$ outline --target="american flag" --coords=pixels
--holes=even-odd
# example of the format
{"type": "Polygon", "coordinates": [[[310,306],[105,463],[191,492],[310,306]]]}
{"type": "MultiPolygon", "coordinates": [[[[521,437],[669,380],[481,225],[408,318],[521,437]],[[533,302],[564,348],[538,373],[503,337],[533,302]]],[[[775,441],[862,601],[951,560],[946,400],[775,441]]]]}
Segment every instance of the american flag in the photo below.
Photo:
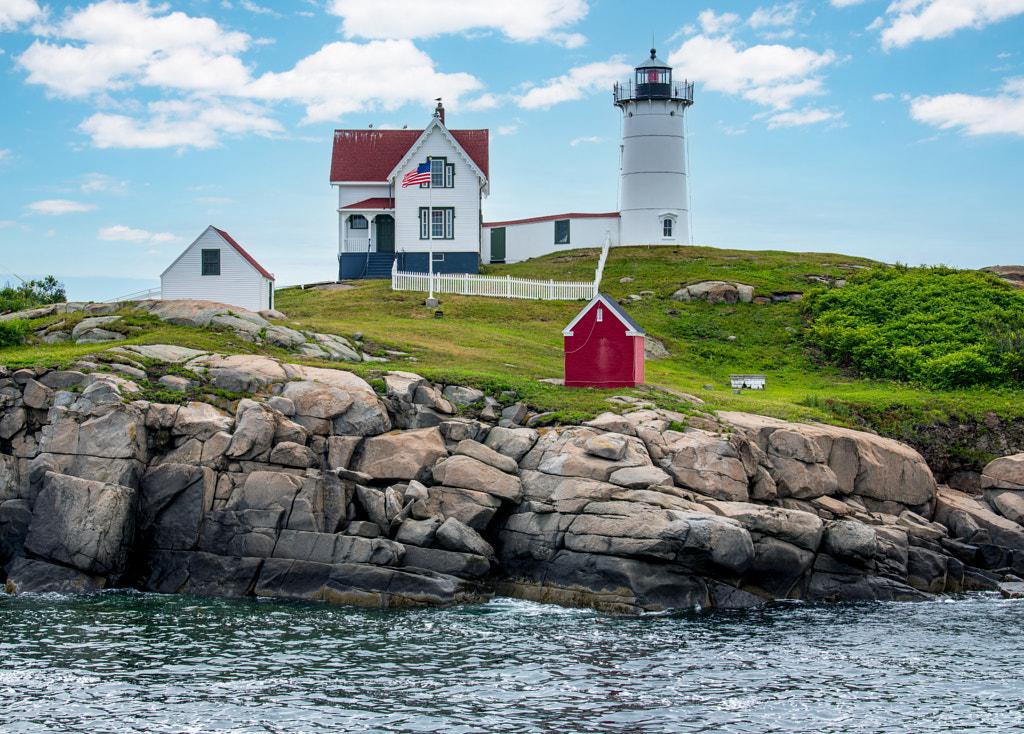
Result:
{"type": "Polygon", "coordinates": [[[428,161],[420,165],[413,171],[411,171],[404,176],[402,183],[403,188],[413,185],[428,183],[431,181],[430,162],[428,161]]]}

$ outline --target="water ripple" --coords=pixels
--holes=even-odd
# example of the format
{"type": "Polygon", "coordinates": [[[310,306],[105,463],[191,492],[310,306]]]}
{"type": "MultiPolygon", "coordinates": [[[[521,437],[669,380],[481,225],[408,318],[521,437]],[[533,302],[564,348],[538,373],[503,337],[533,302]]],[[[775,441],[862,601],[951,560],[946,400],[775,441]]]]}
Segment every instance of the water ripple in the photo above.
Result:
{"type": "Polygon", "coordinates": [[[312,604],[215,600],[107,591],[90,597],[21,596],[0,599],[0,727],[5,732],[272,732],[756,732],[1002,732],[1024,729],[1024,674],[1021,667],[1024,604],[983,595],[965,596],[954,603],[817,605],[781,604],[758,610],[615,618],[589,612],[500,599],[481,607],[395,612],[367,611],[312,604]]]}

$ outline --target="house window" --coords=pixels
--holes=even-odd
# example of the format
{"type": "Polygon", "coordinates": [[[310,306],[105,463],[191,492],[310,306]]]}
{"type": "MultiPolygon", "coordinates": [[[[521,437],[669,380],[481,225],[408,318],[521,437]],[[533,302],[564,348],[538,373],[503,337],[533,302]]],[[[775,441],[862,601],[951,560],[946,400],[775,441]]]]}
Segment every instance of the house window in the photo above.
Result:
{"type": "Polygon", "coordinates": [[[665,218],[663,221],[663,237],[669,238],[673,236],[673,220],[670,218],[665,218]]]}
{"type": "Polygon", "coordinates": [[[434,262],[443,262],[445,259],[445,253],[441,252],[442,253],[433,253],[432,258],[434,262]]]}
{"type": "Polygon", "coordinates": [[[361,215],[352,215],[349,220],[350,229],[356,230],[357,229],[368,229],[368,222],[365,216],[361,215]]]}
{"type": "Polygon", "coordinates": [[[201,259],[201,275],[220,276],[220,249],[203,249],[201,259]]]}
{"type": "Polygon", "coordinates": [[[420,239],[454,239],[454,208],[448,207],[436,207],[432,209],[422,206],[419,210],[420,222],[420,239]]]}
{"type": "MultiPolygon", "coordinates": [[[[446,157],[430,157],[431,171],[431,181],[429,186],[433,188],[454,188],[454,164],[448,163],[446,157]]],[[[420,188],[425,188],[429,184],[423,184],[420,188]]]]}
{"type": "Polygon", "coordinates": [[[563,220],[555,220],[554,225],[554,244],[570,244],[570,220],[565,219],[563,220]]]}

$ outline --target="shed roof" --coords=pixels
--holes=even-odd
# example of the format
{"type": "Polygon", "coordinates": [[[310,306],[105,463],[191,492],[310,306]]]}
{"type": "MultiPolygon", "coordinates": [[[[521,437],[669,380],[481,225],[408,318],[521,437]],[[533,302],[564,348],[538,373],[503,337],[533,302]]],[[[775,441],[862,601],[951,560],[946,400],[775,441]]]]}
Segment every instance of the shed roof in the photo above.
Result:
{"type": "Polygon", "coordinates": [[[561,332],[566,336],[572,336],[574,327],[591,308],[599,302],[606,306],[620,321],[626,329],[626,334],[630,336],[645,336],[646,332],[614,299],[604,294],[599,293],[582,309],[568,326],[561,332]]]}
{"type": "MultiPolygon", "coordinates": [[[[423,130],[335,130],[330,179],[331,183],[356,182],[386,182],[390,174],[424,132],[423,130]]],[[[447,130],[485,176],[489,178],[489,130],[447,130]]]]}

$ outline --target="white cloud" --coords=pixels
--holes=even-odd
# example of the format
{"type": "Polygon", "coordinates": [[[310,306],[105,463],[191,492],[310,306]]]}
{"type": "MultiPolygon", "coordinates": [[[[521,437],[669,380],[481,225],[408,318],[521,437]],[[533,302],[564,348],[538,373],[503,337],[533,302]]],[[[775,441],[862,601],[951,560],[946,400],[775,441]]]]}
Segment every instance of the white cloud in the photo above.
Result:
{"type": "Polygon", "coordinates": [[[68,16],[56,25],[42,28],[46,34],[70,41],[61,45],[38,39],[16,60],[29,74],[27,82],[45,86],[50,94],[77,97],[126,88],[139,84],[205,92],[235,92],[249,80],[249,73],[234,54],[249,48],[252,39],[246,34],[223,29],[212,19],[191,17],[179,12],[156,16],[167,8],[149,6],[146,0],[135,3],[103,0],[68,16]]]}
{"type": "Polygon", "coordinates": [[[2,220],[0,223],[0,229],[13,227],[16,226],[16,222],[12,220],[2,220]]]}
{"type": "Polygon", "coordinates": [[[496,108],[500,104],[500,100],[494,95],[490,93],[485,93],[478,97],[464,103],[464,107],[468,110],[477,111],[487,110],[496,108]]]}
{"type": "Polygon", "coordinates": [[[0,149],[0,162],[8,159],[11,157],[12,153],[10,149],[0,149]]]}
{"type": "Polygon", "coordinates": [[[125,180],[120,181],[110,176],[103,174],[89,173],[82,176],[84,182],[81,186],[81,191],[85,193],[97,193],[102,192],[124,194],[129,182],[125,180]]]}
{"type": "Polygon", "coordinates": [[[89,211],[95,209],[95,205],[69,200],[59,199],[38,201],[26,206],[33,213],[49,215],[59,215],[89,211]]]}
{"type": "Polygon", "coordinates": [[[803,110],[791,110],[777,113],[769,116],[768,128],[772,129],[780,127],[791,127],[841,119],[841,113],[835,113],[816,108],[808,108],[803,110]]]}
{"type": "Polygon", "coordinates": [[[868,0],[831,0],[831,3],[833,6],[842,8],[856,5],[861,4],[868,0]]]}
{"type": "Polygon", "coordinates": [[[896,47],[901,48],[919,40],[929,40],[951,36],[957,31],[966,28],[979,29],[996,22],[1024,13],[1024,0],[896,0],[886,9],[886,19],[880,19],[882,49],[886,50],[896,47]]]}
{"type": "Polygon", "coordinates": [[[514,41],[550,40],[572,48],[578,46],[582,37],[577,34],[564,34],[560,30],[583,19],[589,10],[585,0],[490,0],[486,3],[475,0],[389,0],[386,12],[382,12],[380,5],[362,0],[330,0],[326,8],[329,13],[342,17],[342,30],[346,37],[360,37],[370,39],[409,39],[434,37],[445,34],[494,29],[514,41]]]}
{"type": "Polygon", "coordinates": [[[769,9],[759,8],[753,12],[747,22],[752,28],[760,28],[768,26],[787,26],[791,25],[795,22],[799,8],[799,4],[795,2],[791,2],[783,5],[774,5],[769,9]]]}
{"type": "Polygon", "coordinates": [[[875,95],[871,98],[875,101],[884,101],[889,99],[893,99],[894,95],[890,93],[880,93],[875,95]]]}
{"type": "Polygon", "coordinates": [[[126,241],[140,244],[146,242],[153,244],[160,244],[181,241],[183,238],[168,232],[158,233],[151,233],[145,230],[131,228],[124,225],[112,225],[100,229],[97,235],[97,240],[108,241],[126,241]]]}
{"type": "Polygon", "coordinates": [[[256,14],[264,15],[268,15],[275,18],[282,18],[281,14],[269,8],[259,6],[249,0],[241,0],[240,4],[244,9],[256,14]]]}
{"type": "Polygon", "coordinates": [[[709,9],[701,12],[698,16],[698,20],[705,34],[715,35],[726,32],[733,26],[740,22],[740,16],[733,13],[725,13],[718,15],[709,9]]]}
{"type": "Polygon", "coordinates": [[[105,241],[129,241],[139,243],[149,240],[153,234],[144,230],[132,229],[124,225],[114,225],[102,228],[98,232],[97,239],[105,241]]]}
{"type": "Polygon", "coordinates": [[[530,89],[517,100],[518,106],[529,109],[547,108],[560,102],[576,100],[599,89],[606,90],[616,81],[631,74],[634,68],[617,56],[607,61],[593,63],[571,69],[567,74],[547,81],[544,85],[530,89]]]}
{"type": "Polygon", "coordinates": [[[34,0],[0,0],[0,31],[15,29],[18,24],[30,21],[41,15],[42,11],[34,0]]]}
{"type": "Polygon", "coordinates": [[[920,96],[911,100],[911,117],[916,120],[943,129],[959,128],[965,135],[1008,134],[1024,136],[1024,78],[1015,78],[1006,81],[1000,94],[990,97],[961,94],[949,94],[932,97],[920,96]]]}
{"type": "Polygon", "coordinates": [[[571,141],[570,145],[574,147],[581,143],[598,143],[603,142],[603,138],[595,136],[591,136],[589,137],[583,137],[577,138],[571,141]]]}
{"type": "Polygon", "coordinates": [[[306,105],[304,124],[332,120],[345,114],[376,109],[394,110],[410,102],[432,107],[435,97],[443,97],[448,108],[457,107],[462,96],[481,88],[481,83],[472,75],[465,73],[444,74],[436,72],[429,56],[407,40],[388,40],[359,44],[347,42],[334,42],[298,62],[292,70],[281,73],[266,73],[247,89],[251,96],[267,100],[289,100],[306,105]]]}
{"type": "Polygon", "coordinates": [[[518,131],[518,124],[510,124],[508,125],[503,125],[498,127],[496,132],[500,135],[515,135],[518,131]]]}
{"type": "Polygon", "coordinates": [[[278,122],[266,116],[264,108],[247,102],[233,104],[180,101],[152,102],[148,107],[150,116],[145,120],[138,120],[127,116],[102,113],[94,114],[79,126],[80,131],[91,136],[93,145],[98,148],[136,148],[193,147],[202,149],[216,146],[222,134],[238,135],[252,133],[266,136],[283,130],[278,122]]]}
{"type": "Polygon", "coordinates": [[[674,77],[702,82],[705,89],[738,95],[777,110],[788,109],[797,97],[824,94],[822,82],[815,74],[835,62],[836,56],[830,49],[820,54],[808,48],[795,48],[779,44],[761,45],[745,48],[729,37],[713,38],[700,35],[687,40],[677,51],[670,54],[668,63],[675,67],[674,77]]]}

